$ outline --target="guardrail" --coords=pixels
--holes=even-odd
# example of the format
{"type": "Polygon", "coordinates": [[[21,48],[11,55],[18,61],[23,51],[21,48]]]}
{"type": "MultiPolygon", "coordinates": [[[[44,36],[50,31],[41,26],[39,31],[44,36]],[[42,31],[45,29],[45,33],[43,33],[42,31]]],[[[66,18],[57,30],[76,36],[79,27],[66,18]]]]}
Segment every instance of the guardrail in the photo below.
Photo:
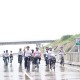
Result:
{"type": "Polygon", "coordinates": [[[72,62],[80,62],[80,53],[78,52],[66,52],[65,59],[66,60],[72,62]]]}
{"type": "MultiPolygon", "coordinates": [[[[67,64],[78,66],[80,66],[80,53],[78,52],[66,52],[66,55],[64,57],[66,65],[67,64]]],[[[57,52],[57,57],[56,58],[58,63],[60,60],[60,56],[57,52]]]]}

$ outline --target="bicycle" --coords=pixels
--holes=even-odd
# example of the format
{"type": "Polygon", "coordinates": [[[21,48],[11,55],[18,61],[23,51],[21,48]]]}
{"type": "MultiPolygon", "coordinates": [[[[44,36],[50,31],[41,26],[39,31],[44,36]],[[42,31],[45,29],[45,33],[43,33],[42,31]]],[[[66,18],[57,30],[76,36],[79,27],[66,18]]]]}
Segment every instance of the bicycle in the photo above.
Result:
{"type": "Polygon", "coordinates": [[[30,69],[30,57],[28,57],[27,64],[27,70],[29,73],[30,69]]]}
{"type": "Polygon", "coordinates": [[[37,65],[36,63],[37,69],[39,69],[39,65],[40,61],[39,63],[39,58],[37,58],[37,65]]]}
{"type": "Polygon", "coordinates": [[[64,57],[62,55],[61,58],[60,64],[63,66],[64,66],[64,57]]]}
{"type": "Polygon", "coordinates": [[[8,66],[9,59],[7,58],[9,57],[5,57],[5,66],[8,66]]]}
{"type": "Polygon", "coordinates": [[[18,62],[20,65],[21,67],[22,63],[22,55],[19,55],[18,58],[18,62]]]}
{"type": "Polygon", "coordinates": [[[39,57],[35,57],[35,69],[36,67],[38,71],[39,69],[40,60],[39,57]]]}
{"type": "Polygon", "coordinates": [[[11,56],[10,61],[11,64],[13,59],[13,58],[11,56]]]}
{"type": "Polygon", "coordinates": [[[53,68],[55,72],[55,68],[56,58],[54,57],[50,59],[50,67],[51,71],[53,68]]]}
{"type": "Polygon", "coordinates": [[[47,56],[46,59],[46,67],[49,68],[49,62],[50,62],[47,56]]]}

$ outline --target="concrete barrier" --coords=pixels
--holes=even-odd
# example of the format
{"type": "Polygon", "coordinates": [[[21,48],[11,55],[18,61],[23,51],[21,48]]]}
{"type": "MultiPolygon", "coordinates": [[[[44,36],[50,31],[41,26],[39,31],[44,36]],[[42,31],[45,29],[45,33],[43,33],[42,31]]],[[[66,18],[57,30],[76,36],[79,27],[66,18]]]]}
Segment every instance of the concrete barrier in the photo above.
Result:
{"type": "Polygon", "coordinates": [[[66,52],[65,59],[65,63],[67,63],[71,65],[73,65],[80,66],[80,53],[76,52],[66,52]]]}

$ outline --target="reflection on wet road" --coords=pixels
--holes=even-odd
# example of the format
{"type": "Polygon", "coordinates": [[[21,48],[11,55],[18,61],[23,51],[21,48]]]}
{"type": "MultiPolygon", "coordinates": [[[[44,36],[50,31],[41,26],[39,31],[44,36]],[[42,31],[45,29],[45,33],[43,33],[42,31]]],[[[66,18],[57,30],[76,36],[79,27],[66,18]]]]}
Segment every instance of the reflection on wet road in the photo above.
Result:
{"type": "Polygon", "coordinates": [[[2,57],[0,57],[0,80],[25,80],[24,73],[24,66],[19,66],[18,61],[17,63],[17,58],[18,57],[14,56],[14,59],[12,64],[8,63],[10,64],[7,66],[5,66],[3,62],[2,57]]]}
{"type": "Polygon", "coordinates": [[[42,60],[40,65],[40,69],[39,70],[35,69],[34,70],[32,66],[30,72],[27,72],[27,74],[24,68],[24,62],[23,60],[23,65],[21,66],[19,66],[17,59],[16,55],[15,57],[14,55],[14,59],[12,64],[8,63],[10,64],[8,66],[4,66],[4,64],[1,56],[0,59],[0,80],[80,80],[80,68],[79,67],[75,67],[67,65],[64,66],[66,67],[60,67],[59,63],[58,65],[57,63],[56,66],[55,72],[53,69],[52,71],[50,70],[48,69],[50,68],[46,67],[44,61],[42,60]]]}

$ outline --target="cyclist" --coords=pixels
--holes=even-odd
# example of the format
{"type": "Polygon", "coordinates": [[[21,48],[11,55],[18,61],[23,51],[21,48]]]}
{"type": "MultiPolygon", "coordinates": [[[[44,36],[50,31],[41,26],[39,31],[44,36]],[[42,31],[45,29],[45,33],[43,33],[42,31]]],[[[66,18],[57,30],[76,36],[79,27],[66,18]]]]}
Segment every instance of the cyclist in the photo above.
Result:
{"type": "Polygon", "coordinates": [[[20,47],[18,54],[18,64],[19,62],[21,66],[22,63],[22,59],[23,55],[22,49],[20,47]]]}
{"type": "Polygon", "coordinates": [[[39,63],[40,65],[41,56],[41,52],[38,47],[36,47],[36,51],[34,53],[34,63],[37,64],[37,60],[39,59],[39,63]]]}
{"type": "Polygon", "coordinates": [[[65,52],[62,46],[60,48],[60,54],[59,52],[60,57],[60,61],[61,59],[60,63],[63,67],[64,65],[64,58],[65,52]]]}
{"type": "Polygon", "coordinates": [[[5,59],[5,63],[7,67],[9,60],[9,54],[7,49],[4,55],[5,59]]]}
{"type": "Polygon", "coordinates": [[[34,63],[34,50],[32,48],[31,52],[32,50],[31,59],[33,65],[34,63]]]}
{"type": "Polygon", "coordinates": [[[25,58],[25,69],[29,68],[28,67],[28,65],[30,69],[30,64],[28,64],[28,60],[30,62],[31,55],[30,46],[27,46],[25,52],[25,56],[24,54],[25,58]]]}
{"type": "Polygon", "coordinates": [[[48,51],[49,55],[50,64],[50,68],[52,71],[52,67],[53,67],[55,71],[55,68],[56,58],[53,50],[52,47],[49,47],[49,53],[48,51]]]}
{"type": "Polygon", "coordinates": [[[44,56],[46,67],[48,64],[48,58],[49,54],[48,53],[49,49],[50,48],[46,47],[46,51],[44,52],[44,56]]]}
{"type": "Polygon", "coordinates": [[[12,63],[13,57],[12,51],[10,51],[10,63],[12,63]]]}
{"type": "Polygon", "coordinates": [[[44,48],[44,60],[46,57],[46,52],[48,52],[49,48],[47,46],[45,50],[44,48]]]}
{"type": "Polygon", "coordinates": [[[5,63],[5,50],[2,56],[3,56],[3,60],[5,63]]]}

